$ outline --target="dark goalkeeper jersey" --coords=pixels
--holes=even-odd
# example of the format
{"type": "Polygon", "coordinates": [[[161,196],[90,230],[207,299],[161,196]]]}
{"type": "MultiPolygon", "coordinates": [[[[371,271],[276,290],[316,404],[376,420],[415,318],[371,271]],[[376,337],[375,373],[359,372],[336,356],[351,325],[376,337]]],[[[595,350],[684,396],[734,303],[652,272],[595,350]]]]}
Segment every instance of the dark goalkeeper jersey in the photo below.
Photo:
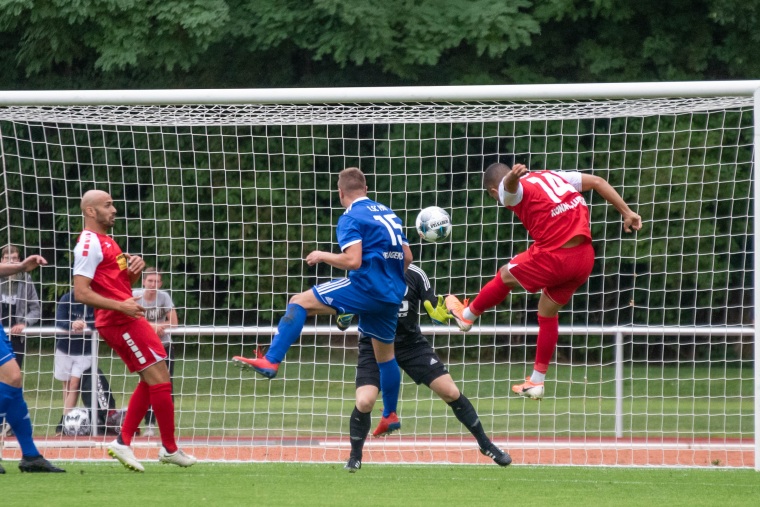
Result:
{"type": "Polygon", "coordinates": [[[405,274],[407,289],[399,311],[399,316],[396,333],[395,343],[396,347],[413,344],[417,341],[425,339],[420,330],[419,319],[421,314],[428,316],[422,302],[427,299],[435,307],[437,303],[437,298],[426,274],[422,269],[412,264],[407,270],[405,274]]]}

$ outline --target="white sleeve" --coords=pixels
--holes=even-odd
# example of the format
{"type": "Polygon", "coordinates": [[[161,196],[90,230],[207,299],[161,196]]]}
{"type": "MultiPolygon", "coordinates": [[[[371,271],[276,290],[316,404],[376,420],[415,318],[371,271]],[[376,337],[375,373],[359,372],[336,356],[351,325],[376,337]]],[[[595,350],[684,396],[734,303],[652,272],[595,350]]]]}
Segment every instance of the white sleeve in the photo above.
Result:
{"type": "Polygon", "coordinates": [[[78,242],[74,250],[74,260],[73,275],[79,275],[84,276],[90,279],[94,278],[96,270],[103,258],[101,245],[97,235],[89,231],[84,231],[80,237],[78,242]]]}
{"type": "Polygon", "coordinates": [[[518,187],[516,193],[512,194],[506,191],[504,184],[504,180],[503,179],[499,186],[499,199],[502,205],[507,206],[515,206],[521,202],[523,195],[523,187],[521,181],[518,181],[518,187]]]}
{"type": "Polygon", "coordinates": [[[575,171],[551,171],[551,173],[556,175],[567,181],[570,185],[574,187],[576,191],[581,192],[582,190],[582,173],[575,171]]]}

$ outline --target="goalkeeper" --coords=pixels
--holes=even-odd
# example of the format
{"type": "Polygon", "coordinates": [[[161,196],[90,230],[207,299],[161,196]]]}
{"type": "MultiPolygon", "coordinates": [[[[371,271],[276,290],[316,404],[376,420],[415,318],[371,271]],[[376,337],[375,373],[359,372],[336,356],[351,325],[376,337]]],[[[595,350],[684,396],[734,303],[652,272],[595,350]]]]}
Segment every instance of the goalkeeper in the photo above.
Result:
{"type": "MultiPolygon", "coordinates": [[[[407,290],[399,311],[395,342],[395,351],[398,364],[415,383],[426,385],[450,406],[458,420],[470,431],[477,441],[481,453],[491,458],[501,467],[511,464],[511,457],[496,446],[485,433],[477,413],[468,398],[460,392],[444,364],[421,332],[419,325],[419,308],[421,302],[434,323],[445,325],[452,316],[445,308],[442,296],[436,297],[428,277],[422,269],[411,264],[405,274],[407,290]]],[[[371,413],[380,391],[379,371],[374,355],[370,338],[360,334],[356,381],[356,405],[350,417],[350,432],[351,454],[345,467],[350,473],[360,469],[363,447],[371,426],[371,413]]],[[[383,418],[373,433],[375,437],[388,435],[398,428],[390,428],[383,418]]],[[[346,329],[354,315],[345,314],[338,317],[338,328],[346,329]]]]}

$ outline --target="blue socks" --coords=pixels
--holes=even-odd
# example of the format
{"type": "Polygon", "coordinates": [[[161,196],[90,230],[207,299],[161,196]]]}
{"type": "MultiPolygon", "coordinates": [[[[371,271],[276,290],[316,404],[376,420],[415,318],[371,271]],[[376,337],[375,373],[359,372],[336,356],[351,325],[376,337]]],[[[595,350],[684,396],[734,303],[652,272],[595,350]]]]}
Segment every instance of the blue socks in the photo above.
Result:
{"type": "Polygon", "coordinates": [[[307,312],[302,306],[295,304],[288,304],[286,308],[286,314],[279,320],[278,329],[268,350],[265,356],[267,360],[273,363],[280,363],[284,358],[290,346],[298,340],[305,324],[307,316],[307,312]]]}
{"type": "Polygon", "coordinates": [[[400,369],[395,357],[387,362],[378,363],[380,374],[380,381],[383,403],[383,417],[388,417],[392,412],[396,412],[401,379],[400,369]]]}
{"type": "Polygon", "coordinates": [[[32,432],[32,427],[27,405],[23,397],[23,389],[11,386],[0,382],[0,416],[4,414],[7,421],[11,427],[20,445],[23,456],[32,457],[39,456],[40,454],[33,441],[32,432]]]}

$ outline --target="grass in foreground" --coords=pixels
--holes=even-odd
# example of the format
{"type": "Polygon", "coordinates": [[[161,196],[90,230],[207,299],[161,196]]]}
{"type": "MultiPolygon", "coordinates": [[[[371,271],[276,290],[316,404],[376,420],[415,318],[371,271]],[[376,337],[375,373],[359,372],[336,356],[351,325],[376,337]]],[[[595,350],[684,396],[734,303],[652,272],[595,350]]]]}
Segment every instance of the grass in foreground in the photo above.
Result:
{"type": "Polygon", "coordinates": [[[483,505],[509,505],[616,506],[667,505],[672,506],[755,505],[760,495],[760,474],[752,470],[650,469],[511,466],[507,468],[492,466],[396,466],[367,464],[355,474],[346,473],[341,464],[233,464],[201,463],[188,470],[148,463],[144,474],[130,473],[115,462],[77,463],[56,463],[67,469],[67,474],[20,474],[14,461],[3,461],[7,473],[0,476],[0,488],[3,506],[60,506],[105,505],[112,507],[143,505],[220,506],[256,505],[297,506],[377,506],[400,505],[409,506],[450,505],[468,506],[483,505]]]}

